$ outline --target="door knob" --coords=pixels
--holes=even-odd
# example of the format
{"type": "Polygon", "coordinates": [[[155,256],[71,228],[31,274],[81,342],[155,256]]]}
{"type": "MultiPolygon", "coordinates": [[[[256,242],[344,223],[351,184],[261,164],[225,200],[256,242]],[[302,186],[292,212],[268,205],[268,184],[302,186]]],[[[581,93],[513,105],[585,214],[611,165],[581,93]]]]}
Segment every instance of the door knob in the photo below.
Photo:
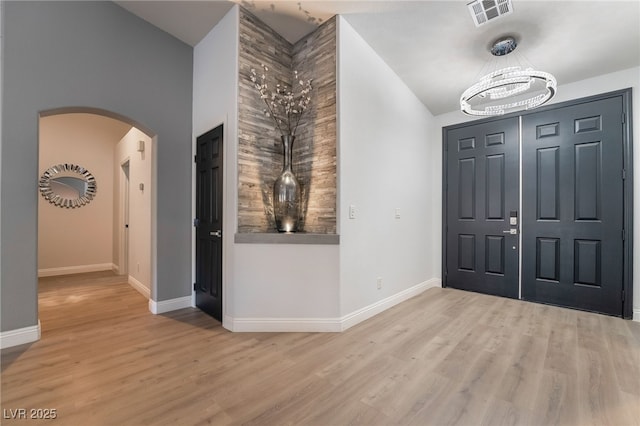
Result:
{"type": "Polygon", "coordinates": [[[218,231],[212,231],[210,232],[210,236],[212,236],[221,237],[222,235],[222,231],[220,230],[216,230],[218,231]]]}
{"type": "Polygon", "coordinates": [[[504,230],[503,233],[506,233],[512,235],[517,235],[517,229],[513,228],[514,229],[504,230]]]}

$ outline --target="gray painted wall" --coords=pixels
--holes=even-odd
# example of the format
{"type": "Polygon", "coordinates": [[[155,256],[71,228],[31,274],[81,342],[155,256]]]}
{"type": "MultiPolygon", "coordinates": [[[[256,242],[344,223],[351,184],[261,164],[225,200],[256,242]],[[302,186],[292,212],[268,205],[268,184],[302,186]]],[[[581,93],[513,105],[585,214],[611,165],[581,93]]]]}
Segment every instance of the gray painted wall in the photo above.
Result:
{"type": "Polygon", "coordinates": [[[157,254],[153,300],[160,301],[191,295],[191,145],[192,87],[193,49],[187,45],[138,18],[111,2],[19,2],[5,3],[3,29],[4,46],[2,95],[1,234],[1,331],[37,325],[37,232],[38,120],[39,112],[55,108],[76,106],[100,108],[123,115],[138,123],[141,128],[151,129],[157,137],[157,254]]]}

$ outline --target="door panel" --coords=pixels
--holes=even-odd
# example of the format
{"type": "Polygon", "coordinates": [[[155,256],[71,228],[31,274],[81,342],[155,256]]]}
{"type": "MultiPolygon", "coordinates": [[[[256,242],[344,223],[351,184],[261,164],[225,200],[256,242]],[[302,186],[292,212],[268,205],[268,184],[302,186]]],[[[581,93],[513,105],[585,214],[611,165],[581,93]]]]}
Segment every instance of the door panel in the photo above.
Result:
{"type": "Polygon", "coordinates": [[[223,148],[222,125],[197,138],[196,171],[197,175],[196,186],[196,279],[195,287],[196,297],[196,306],[220,321],[222,321],[222,200],[223,189],[222,182],[223,148]]]}
{"type": "Polygon", "coordinates": [[[518,298],[518,236],[504,233],[512,228],[509,224],[510,212],[517,212],[519,203],[519,179],[518,118],[512,118],[448,130],[446,135],[447,169],[446,207],[447,211],[446,253],[446,286],[518,298]]]}
{"type": "Polygon", "coordinates": [[[504,153],[492,155],[486,157],[486,186],[485,190],[486,200],[485,206],[486,214],[485,216],[487,220],[504,220],[505,216],[504,205],[505,207],[505,184],[504,153]]]}
{"type": "Polygon", "coordinates": [[[523,116],[523,195],[523,248],[522,294],[524,299],[617,315],[622,315],[623,257],[623,185],[622,174],[623,164],[622,103],[620,98],[616,97],[523,116]]]}
{"type": "Polygon", "coordinates": [[[537,187],[535,196],[537,201],[536,216],[538,220],[559,220],[560,187],[559,171],[559,151],[558,147],[540,148],[536,153],[537,157],[536,168],[537,187]]]}

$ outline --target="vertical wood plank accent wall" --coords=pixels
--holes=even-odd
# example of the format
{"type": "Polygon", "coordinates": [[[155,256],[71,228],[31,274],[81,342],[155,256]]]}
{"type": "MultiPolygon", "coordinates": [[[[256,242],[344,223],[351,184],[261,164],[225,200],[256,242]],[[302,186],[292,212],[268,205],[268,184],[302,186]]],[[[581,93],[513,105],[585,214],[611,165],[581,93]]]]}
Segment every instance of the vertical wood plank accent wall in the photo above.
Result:
{"type": "Polygon", "coordinates": [[[302,186],[302,230],[307,233],[336,234],[336,21],[335,17],[325,22],[314,32],[292,45],[249,12],[240,8],[239,51],[238,172],[238,233],[261,233],[276,232],[273,214],[272,195],[273,183],[282,169],[282,147],[279,134],[272,120],[263,113],[264,105],[250,79],[252,67],[260,75],[263,63],[269,67],[268,84],[276,80],[281,83],[292,84],[293,70],[297,70],[303,80],[312,79],[313,85],[311,105],[297,131],[293,155],[293,170],[302,186]]]}
{"type": "Polygon", "coordinates": [[[314,89],[311,107],[301,123],[299,134],[300,143],[294,146],[294,157],[297,161],[294,171],[303,184],[303,197],[306,216],[303,225],[308,232],[321,233],[336,233],[336,137],[337,133],[336,102],[336,18],[334,17],[322,24],[318,29],[295,44],[293,48],[293,68],[306,78],[311,78],[314,89]]]}

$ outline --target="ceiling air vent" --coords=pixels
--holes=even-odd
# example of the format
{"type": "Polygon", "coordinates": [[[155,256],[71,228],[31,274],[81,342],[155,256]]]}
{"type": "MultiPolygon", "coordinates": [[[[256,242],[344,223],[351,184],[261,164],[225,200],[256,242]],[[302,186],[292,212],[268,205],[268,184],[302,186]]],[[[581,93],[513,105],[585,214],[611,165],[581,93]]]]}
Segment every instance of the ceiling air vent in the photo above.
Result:
{"type": "Polygon", "coordinates": [[[467,4],[472,17],[476,26],[480,26],[490,21],[503,15],[511,13],[513,10],[511,0],[476,0],[467,4]]]}

